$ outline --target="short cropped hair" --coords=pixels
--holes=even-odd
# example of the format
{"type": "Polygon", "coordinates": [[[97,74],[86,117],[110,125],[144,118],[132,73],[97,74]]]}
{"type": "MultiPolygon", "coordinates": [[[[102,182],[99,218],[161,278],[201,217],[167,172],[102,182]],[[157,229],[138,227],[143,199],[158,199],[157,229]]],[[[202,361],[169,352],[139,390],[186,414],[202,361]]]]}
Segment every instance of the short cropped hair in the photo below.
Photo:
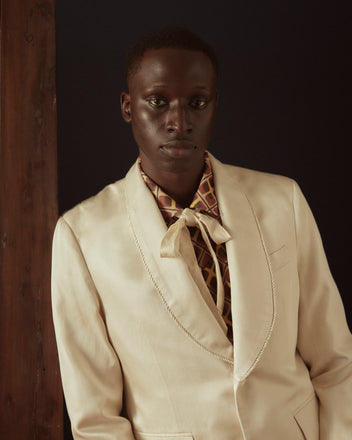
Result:
{"type": "Polygon", "coordinates": [[[125,72],[126,82],[133,75],[138,72],[143,55],[148,50],[166,48],[173,48],[200,51],[207,55],[211,62],[214,68],[216,76],[218,75],[219,65],[217,55],[211,46],[197,35],[184,27],[174,27],[169,26],[155,30],[147,34],[135,42],[128,51],[125,60],[125,72]]]}

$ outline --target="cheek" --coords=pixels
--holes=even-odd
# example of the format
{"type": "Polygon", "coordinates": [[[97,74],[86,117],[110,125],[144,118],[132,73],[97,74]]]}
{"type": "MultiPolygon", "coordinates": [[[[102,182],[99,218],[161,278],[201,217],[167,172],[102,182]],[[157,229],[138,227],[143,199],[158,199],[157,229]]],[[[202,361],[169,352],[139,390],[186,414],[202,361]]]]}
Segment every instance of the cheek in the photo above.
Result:
{"type": "Polygon", "coordinates": [[[160,126],[160,122],[154,115],[147,111],[138,110],[140,111],[134,113],[132,120],[132,129],[135,135],[142,139],[147,139],[155,135],[158,130],[160,126]]]}
{"type": "Polygon", "coordinates": [[[204,115],[201,119],[198,124],[199,130],[202,135],[202,136],[207,138],[211,137],[212,132],[215,120],[215,114],[212,112],[208,113],[210,114],[204,115]]]}

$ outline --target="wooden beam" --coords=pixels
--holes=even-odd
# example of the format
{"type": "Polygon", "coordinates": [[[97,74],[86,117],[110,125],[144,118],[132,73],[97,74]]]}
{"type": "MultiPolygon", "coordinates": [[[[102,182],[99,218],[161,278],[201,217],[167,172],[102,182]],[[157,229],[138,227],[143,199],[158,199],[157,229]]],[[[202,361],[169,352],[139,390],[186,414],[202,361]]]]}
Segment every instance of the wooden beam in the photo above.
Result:
{"type": "Polygon", "coordinates": [[[1,408],[0,438],[15,440],[57,440],[62,439],[62,395],[51,314],[50,295],[50,266],[52,233],[57,217],[57,144],[55,52],[55,0],[1,0],[1,38],[0,85],[1,102],[0,127],[0,359],[0,386],[1,408]]]}

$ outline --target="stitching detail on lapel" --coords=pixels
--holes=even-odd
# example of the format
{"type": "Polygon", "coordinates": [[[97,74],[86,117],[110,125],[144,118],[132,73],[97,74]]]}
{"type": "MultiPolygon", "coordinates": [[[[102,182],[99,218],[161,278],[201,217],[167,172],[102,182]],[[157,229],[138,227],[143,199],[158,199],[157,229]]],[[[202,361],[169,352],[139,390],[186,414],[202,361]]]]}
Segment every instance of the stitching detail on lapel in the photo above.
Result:
{"type": "Polygon", "coordinates": [[[271,336],[276,319],[277,310],[276,309],[276,287],[272,269],[268,251],[267,251],[264,239],[260,226],[259,221],[257,217],[254,209],[246,193],[242,191],[250,207],[254,217],[259,233],[261,242],[264,252],[270,275],[272,291],[273,306],[273,310],[272,319],[269,330],[262,346],[252,364],[239,380],[242,381],[246,379],[251,372],[255,367],[262,355],[266,347],[271,336]]]}
{"type": "MultiPolygon", "coordinates": [[[[216,358],[225,362],[227,365],[231,366],[235,365],[233,360],[220,355],[210,350],[194,337],[178,320],[170,308],[166,301],[162,292],[153,276],[153,275],[146,261],[145,257],[134,229],[132,220],[130,216],[130,209],[127,209],[129,221],[131,228],[134,240],[136,244],[138,250],[141,256],[143,264],[152,282],[162,301],[168,312],[176,323],[190,339],[204,350],[216,358]]],[[[124,191],[126,207],[130,207],[127,199],[126,190],[124,191]]]]}

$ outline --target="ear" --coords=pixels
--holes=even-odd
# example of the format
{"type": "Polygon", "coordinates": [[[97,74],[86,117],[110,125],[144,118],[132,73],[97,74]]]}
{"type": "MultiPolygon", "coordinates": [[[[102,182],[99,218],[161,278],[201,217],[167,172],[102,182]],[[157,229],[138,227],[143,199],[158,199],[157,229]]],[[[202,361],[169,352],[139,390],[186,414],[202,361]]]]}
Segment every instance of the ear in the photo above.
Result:
{"type": "Polygon", "coordinates": [[[130,123],[132,118],[131,117],[131,99],[130,94],[129,94],[126,92],[122,92],[120,98],[121,111],[123,119],[126,121],[124,122],[130,123]]]}

